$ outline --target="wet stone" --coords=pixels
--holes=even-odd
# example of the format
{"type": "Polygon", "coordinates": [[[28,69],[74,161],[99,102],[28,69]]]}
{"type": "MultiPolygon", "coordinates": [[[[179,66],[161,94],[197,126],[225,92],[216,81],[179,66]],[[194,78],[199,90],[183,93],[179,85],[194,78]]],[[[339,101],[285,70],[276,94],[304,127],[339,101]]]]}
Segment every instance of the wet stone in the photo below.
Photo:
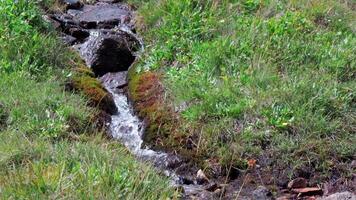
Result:
{"type": "Polygon", "coordinates": [[[63,34],[61,37],[62,40],[64,44],[71,46],[72,45],[76,42],[76,38],[69,35],[63,34]]]}
{"type": "Polygon", "coordinates": [[[83,28],[93,29],[94,28],[113,28],[118,25],[125,21],[125,19],[130,18],[130,12],[127,10],[121,8],[117,5],[113,4],[97,4],[93,6],[84,6],[83,11],[84,12],[78,13],[75,16],[75,20],[78,21],[83,28]]]}
{"type": "Polygon", "coordinates": [[[92,68],[93,72],[98,76],[102,76],[109,72],[114,72],[127,71],[130,65],[134,62],[135,58],[130,49],[127,43],[123,37],[119,35],[101,34],[100,33],[97,35],[91,35],[86,43],[81,46],[79,50],[87,65],[92,68]]]}
{"type": "Polygon", "coordinates": [[[89,37],[90,35],[90,33],[86,30],[80,28],[72,27],[74,28],[69,28],[68,32],[67,30],[67,34],[68,34],[78,39],[79,40],[83,40],[89,37]]]}
{"type": "Polygon", "coordinates": [[[124,72],[108,73],[104,75],[105,76],[100,77],[100,81],[107,87],[109,87],[113,90],[120,89],[127,86],[128,82],[127,81],[127,71],[122,71],[124,72]]]}

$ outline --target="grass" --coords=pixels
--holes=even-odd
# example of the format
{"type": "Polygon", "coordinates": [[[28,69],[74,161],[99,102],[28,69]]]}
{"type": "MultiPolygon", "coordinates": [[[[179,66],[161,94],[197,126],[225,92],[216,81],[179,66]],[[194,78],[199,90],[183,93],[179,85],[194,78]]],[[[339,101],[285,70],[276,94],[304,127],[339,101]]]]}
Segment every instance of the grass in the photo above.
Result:
{"type": "Polygon", "coordinates": [[[157,134],[153,141],[159,140],[161,144],[151,144],[157,148],[176,146],[176,133],[183,134],[186,142],[180,146],[182,151],[191,151],[202,160],[217,160],[225,166],[231,165],[240,169],[245,167],[248,159],[257,159],[260,165],[290,170],[290,175],[295,176],[299,170],[310,169],[308,173],[316,175],[321,174],[322,179],[328,179],[333,174],[350,175],[348,168],[355,155],[356,129],[355,100],[356,44],[355,1],[318,0],[309,1],[245,0],[207,1],[185,0],[180,1],[168,0],[149,0],[144,2],[130,1],[139,7],[139,16],[137,20],[141,27],[140,33],[144,36],[147,46],[146,52],[137,66],[135,76],[140,76],[148,72],[161,74],[165,92],[165,102],[173,108],[178,107],[183,108],[178,111],[180,122],[170,124],[177,131],[157,134]]]}
{"type": "MultiPolygon", "coordinates": [[[[78,69],[74,65],[78,59],[75,54],[61,44],[52,28],[42,20],[39,5],[47,2],[41,1],[24,1],[0,0],[0,151],[0,199],[166,199],[175,198],[176,194],[169,186],[168,180],[158,175],[156,171],[146,164],[137,162],[124,147],[117,142],[106,139],[103,132],[93,123],[93,119],[99,111],[95,108],[89,106],[91,99],[82,95],[65,91],[67,79],[71,79],[78,69]]],[[[90,72],[80,72],[87,73],[90,77],[90,72]]]]}

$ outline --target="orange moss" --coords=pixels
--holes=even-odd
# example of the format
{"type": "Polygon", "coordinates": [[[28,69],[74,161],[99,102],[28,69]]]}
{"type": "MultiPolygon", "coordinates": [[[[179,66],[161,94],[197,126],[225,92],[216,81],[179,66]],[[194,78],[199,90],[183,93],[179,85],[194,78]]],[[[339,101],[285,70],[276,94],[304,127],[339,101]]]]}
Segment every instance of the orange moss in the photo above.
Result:
{"type": "Polygon", "coordinates": [[[133,100],[135,109],[140,117],[144,119],[147,125],[144,140],[148,144],[153,148],[163,150],[175,152],[184,157],[188,157],[195,160],[201,158],[197,153],[196,149],[191,147],[190,142],[189,134],[186,134],[181,125],[182,121],[172,107],[168,105],[165,99],[165,93],[164,88],[161,82],[161,74],[154,72],[147,72],[137,73],[133,66],[129,71],[129,93],[131,100],[133,100]]]}

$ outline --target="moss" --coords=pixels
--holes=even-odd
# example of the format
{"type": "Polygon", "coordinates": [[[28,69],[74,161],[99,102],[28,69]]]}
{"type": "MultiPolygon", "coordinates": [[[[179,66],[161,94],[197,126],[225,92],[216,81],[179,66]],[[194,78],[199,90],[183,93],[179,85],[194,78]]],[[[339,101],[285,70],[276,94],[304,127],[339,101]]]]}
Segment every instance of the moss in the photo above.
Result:
{"type": "Polygon", "coordinates": [[[82,92],[89,100],[89,106],[97,107],[102,110],[110,114],[114,114],[117,110],[112,96],[102,85],[98,79],[95,76],[91,69],[86,66],[81,60],[73,61],[74,66],[73,70],[73,74],[70,78],[68,83],[70,89],[82,92]]]}
{"type": "Polygon", "coordinates": [[[161,75],[156,72],[135,72],[135,63],[130,69],[128,74],[129,80],[129,98],[133,101],[135,109],[139,117],[145,120],[146,124],[146,129],[144,139],[145,143],[155,149],[178,153],[180,156],[188,158],[195,161],[199,165],[202,161],[204,156],[199,154],[194,145],[191,145],[191,138],[182,127],[181,124],[184,124],[183,120],[179,117],[172,107],[169,105],[165,99],[165,92],[161,80],[161,75]]]}

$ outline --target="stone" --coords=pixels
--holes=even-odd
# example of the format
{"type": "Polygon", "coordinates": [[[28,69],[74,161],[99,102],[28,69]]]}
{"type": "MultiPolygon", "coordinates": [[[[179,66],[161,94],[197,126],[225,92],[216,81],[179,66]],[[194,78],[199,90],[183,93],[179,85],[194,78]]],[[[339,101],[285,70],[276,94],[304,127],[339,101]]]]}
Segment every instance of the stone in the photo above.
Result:
{"type": "MultiPolygon", "coordinates": [[[[79,26],[78,22],[75,21],[71,15],[65,14],[53,14],[48,16],[53,20],[57,22],[52,22],[52,24],[55,23],[59,23],[61,29],[66,30],[73,27],[77,27],[79,26]]],[[[57,24],[56,26],[58,26],[57,24]]]]}
{"type": "Polygon", "coordinates": [[[127,78],[127,71],[123,71],[123,72],[110,73],[106,73],[104,76],[100,77],[100,81],[107,87],[113,90],[114,91],[117,89],[122,89],[122,88],[127,86],[128,83],[127,78]]]}
{"type": "Polygon", "coordinates": [[[71,46],[72,45],[76,42],[76,38],[72,36],[64,34],[63,35],[62,33],[61,38],[64,44],[71,46]]]}
{"type": "Polygon", "coordinates": [[[198,184],[203,184],[209,182],[209,180],[202,170],[200,170],[202,169],[198,170],[197,174],[197,178],[196,179],[198,184]]]}
{"type": "Polygon", "coordinates": [[[320,200],[356,200],[356,195],[350,192],[339,192],[341,193],[336,193],[331,195],[327,197],[320,198],[320,200]]]}
{"type": "Polygon", "coordinates": [[[273,199],[273,196],[269,189],[267,189],[267,188],[263,186],[259,186],[257,189],[252,192],[252,200],[269,200],[273,199]]]}
{"type": "Polygon", "coordinates": [[[208,184],[204,189],[208,191],[213,192],[217,190],[218,189],[218,185],[216,183],[212,182],[208,184]]]}
{"type": "Polygon", "coordinates": [[[304,188],[295,188],[291,190],[292,192],[300,195],[301,196],[307,196],[318,195],[322,195],[323,193],[322,189],[317,187],[308,187],[304,188]]]}
{"type": "Polygon", "coordinates": [[[76,27],[72,27],[67,30],[67,34],[68,34],[74,37],[79,40],[83,40],[89,37],[90,35],[90,33],[86,30],[76,27]]]}
{"type": "Polygon", "coordinates": [[[93,71],[97,76],[102,76],[107,73],[114,72],[127,71],[130,66],[134,61],[135,57],[132,53],[128,44],[125,39],[122,35],[106,34],[99,33],[90,35],[89,40],[79,47],[80,54],[85,59],[86,63],[93,71]]]}
{"type": "Polygon", "coordinates": [[[179,179],[179,183],[185,185],[193,185],[194,183],[195,182],[188,177],[182,176],[180,176],[179,179]]]}
{"type": "Polygon", "coordinates": [[[100,4],[96,4],[92,6],[84,6],[83,8],[83,12],[79,13],[77,13],[74,17],[75,20],[78,21],[83,28],[91,29],[98,28],[104,28],[108,29],[113,28],[126,20],[127,22],[127,18],[131,19],[130,13],[127,9],[123,9],[119,6],[115,4],[111,4],[101,3],[100,4]]]}
{"type": "Polygon", "coordinates": [[[305,188],[307,185],[307,180],[304,178],[298,178],[294,179],[288,183],[288,187],[289,189],[296,188],[305,188]]]}

